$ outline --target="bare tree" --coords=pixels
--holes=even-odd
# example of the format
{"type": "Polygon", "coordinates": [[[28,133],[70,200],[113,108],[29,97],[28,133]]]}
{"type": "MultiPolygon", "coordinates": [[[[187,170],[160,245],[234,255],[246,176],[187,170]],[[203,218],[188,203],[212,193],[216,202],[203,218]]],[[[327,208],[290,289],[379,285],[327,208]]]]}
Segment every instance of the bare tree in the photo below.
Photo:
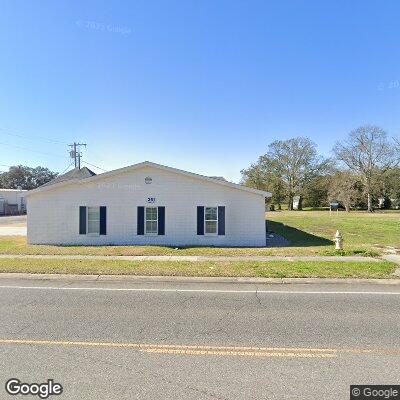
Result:
{"type": "Polygon", "coordinates": [[[373,212],[372,199],[372,190],[373,182],[380,174],[384,173],[387,169],[396,165],[400,162],[400,155],[395,148],[395,143],[388,139],[387,132],[376,126],[366,125],[353,130],[346,141],[337,143],[333,150],[337,159],[341,161],[357,174],[362,177],[367,197],[367,205],[368,211],[373,212]]]}

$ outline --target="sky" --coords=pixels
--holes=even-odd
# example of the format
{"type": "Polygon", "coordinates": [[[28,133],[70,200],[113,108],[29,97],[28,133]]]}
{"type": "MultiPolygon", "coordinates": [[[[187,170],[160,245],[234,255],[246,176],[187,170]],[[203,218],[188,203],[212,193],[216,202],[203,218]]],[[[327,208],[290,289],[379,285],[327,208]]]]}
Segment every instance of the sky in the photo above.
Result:
{"type": "Polygon", "coordinates": [[[2,0],[0,16],[0,170],[7,170],[9,165],[44,166],[61,173],[69,167],[68,144],[77,141],[88,143],[82,159],[106,171],[147,160],[206,175],[219,175],[238,183],[241,171],[267,151],[268,144],[275,140],[301,136],[309,137],[316,143],[321,154],[329,156],[334,142],[344,140],[352,129],[364,124],[377,124],[397,138],[400,132],[400,1],[320,1],[218,1],[43,1],[2,0]]]}

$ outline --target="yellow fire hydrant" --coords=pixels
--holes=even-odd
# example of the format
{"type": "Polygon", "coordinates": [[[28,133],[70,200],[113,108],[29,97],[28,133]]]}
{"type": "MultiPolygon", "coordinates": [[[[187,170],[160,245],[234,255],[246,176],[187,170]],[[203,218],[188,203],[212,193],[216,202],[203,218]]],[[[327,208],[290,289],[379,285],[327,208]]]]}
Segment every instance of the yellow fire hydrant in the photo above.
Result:
{"type": "Polygon", "coordinates": [[[335,249],[338,250],[342,250],[343,248],[343,239],[338,229],[337,231],[334,238],[335,242],[335,249]]]}

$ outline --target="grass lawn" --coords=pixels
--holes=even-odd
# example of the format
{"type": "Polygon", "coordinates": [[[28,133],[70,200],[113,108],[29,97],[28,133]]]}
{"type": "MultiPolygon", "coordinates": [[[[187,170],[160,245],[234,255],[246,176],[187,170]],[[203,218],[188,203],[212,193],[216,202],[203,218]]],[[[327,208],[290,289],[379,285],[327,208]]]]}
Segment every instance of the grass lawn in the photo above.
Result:
{"type": "Polygon", "coordinates": [[[359,278],[388,278],[395,268],[394,264],[382,261],[376,262],[319,262],[313,261],[309,262],[287,261],[257,262],[224,262],[220,261],[214,262],[158,261],[160,262],[147,261],[101,260],[87,260],[25,259],[0,259],[0,272],[50,273],[61,274],[101,274],[150,275],[224,277],[273,277],[277,278],[292,277],[359,278]]]}
{"type": "MultiPolygon", "coordinates": [[[[379,250],[372,250],[370,246],[353,246],[342,253],[335,252],[333,242],[326,241],[323,245],[303,246],[299,244],[295,246],[283,248],[233,248],[211,247],[199,247],[177,248],[162,246],[59,246],[37,245],[27,245],[26,238],[21,236],[0,237],[0,254],[18,254],[41,255],[86,255],[119,256],[146,256],[151,255],[174,256],[183,256],[187,255],[200,256],[272,256],[309,255],[358,255],[375,256],[379,255],[379,250]]],[[[289,239],[290,232],[290,228],[285,228],[285,233],[289,239]]],[[[277,229],[274,225],[274,231],[278,233],[284,234],[277,229]]]]}
{"type": "Polygon", "coordinates": [[[350,253],[354,253],[359,251],[372,252],[380,251],[386,246],[391,246],[397,248],[400,252],[400,212],[382,212],[378,211],[374,213],[360,212],[341,212],[330,215],[328,211],[280,211],[268,213],[269,229],[284,236],[291,241],[291,246],[305,246],[310,247],[310,251],[314,251],[313,247],[318,247],[317,252],[321,254],[328,254],[332,252],[332,247],[331,242],[337,229],[340,231],[344,239],[344,248],[350,253]]]}
{"type": "Polygon", "coordinates": [[[244,256],[297,255],[350,255],[354,254],[376,256],[383,250],[384,246],[392,246],[400,249],[400,212],[378,212],[372,213],[362,212],[340,213],[329,215],[329,211],[277,211],[267,213],[269,229],[285,237],[291,241],[291,246],[286,248],[229,248],[195,247],[176,249],[171,247],[153,246],[49,246],[27,245],[25,237],[0,237],[0,254],[18,254],[101,255],[198,255],[231,256],[240,255],[244,256]],[[335,252],[332,240],[337,229],[342,233],[344,240],[344,251],[340,253],[335,252]]]}

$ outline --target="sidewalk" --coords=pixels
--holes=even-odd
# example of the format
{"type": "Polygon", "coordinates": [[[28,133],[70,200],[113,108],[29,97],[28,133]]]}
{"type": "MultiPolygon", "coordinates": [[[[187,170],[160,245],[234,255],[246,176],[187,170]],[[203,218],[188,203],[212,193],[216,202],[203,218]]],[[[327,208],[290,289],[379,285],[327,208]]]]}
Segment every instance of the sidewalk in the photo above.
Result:
{"type": "MultiPolygon", "coordinates": [[[[104,256],[82,255],[24,255],[0,254],[0,259],[13,259],[17,258],[24,259],[55,259],[88,260],[114,260],[137,261],[147,260],[148,261],[188,261],[193,262],[216,261],[259,261],[263,262],[276,261],[314,261],[357,262],[379,262],[382,260],[376,258],[359,256],[104,256]]],[[[400,256],[387,255],[383,257],[385,260],[394,262],[400,264],[400,256]],[[385,257],[398,257],[398,261],[390,260],[385,257]]]]}
{"type": "Polygon", "coordinates": [[[0,236],[26,236],[27,234],[27,228],[23,226],[0,226],[0,236]]]}
{"type": "Polygon", "coordinates": [[[392,275],[400,277],[400,255],[391,254],[387,254],[382,256],[382,258],[386,261],[392,262],[398,265],[398,266],[392,275]]]}

